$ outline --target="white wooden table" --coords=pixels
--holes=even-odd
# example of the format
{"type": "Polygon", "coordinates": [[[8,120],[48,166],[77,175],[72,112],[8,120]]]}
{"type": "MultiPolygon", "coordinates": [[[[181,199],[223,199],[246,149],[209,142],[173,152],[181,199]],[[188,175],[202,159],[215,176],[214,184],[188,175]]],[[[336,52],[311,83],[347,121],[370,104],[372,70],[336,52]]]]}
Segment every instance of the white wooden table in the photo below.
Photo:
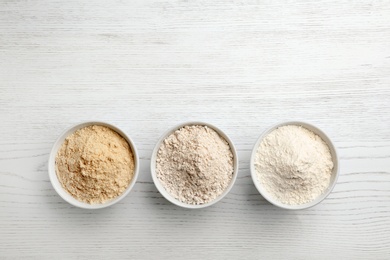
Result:
{"type": "Polygon", "coordinates": [[[170,1],[166,0],[144,1],[99,1],[60,0],[48,1],[2,0],[0,7],[0,259],[67,259],[71,258],[116,259],[120,258],[143,259],[390,259],[390,1],[170,1]],[[107,121],[122,127],[134,140],[140,152],[141,166],[140,176],[132,192],[117,205],[102,210],[90,211],[73,207],[59,197],[49,182],[47,166],[49,152],[55,140],[64,129],[76,122],[96,119],[107,121]],[[249,159],[253,144],[261,132],[273,124],[284,120],[302,120],[315,124],[326,132],[337,145],[341,161],[341,174],[333,193],[318,206],[303,211],[285,211],[269,204],[259,195],[250,178],[249,159]],[[159,194],[152,181],[149,168],[151,152],[160,135],[169,127],[187,120],[202,120],[216,125],[230,135],[238,150],[240,165],[238,180],[230,193],[222,201],[211,207],[200,210],[186,210],[170,204],[159,194]]]}

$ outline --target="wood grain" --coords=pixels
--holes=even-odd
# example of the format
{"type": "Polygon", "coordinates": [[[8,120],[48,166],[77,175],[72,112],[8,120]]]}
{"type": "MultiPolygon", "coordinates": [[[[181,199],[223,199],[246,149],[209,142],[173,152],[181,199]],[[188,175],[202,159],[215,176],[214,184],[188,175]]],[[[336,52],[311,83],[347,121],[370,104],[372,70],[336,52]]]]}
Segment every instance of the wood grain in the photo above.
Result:
{"type": "Polygon", "coordinates": [[[0,3],[0,259],[33,258],[37,259],[68,258],[198,259],[390,259],[390,1],[221,1],[171,1],[163,0],[131,1],[47,1],[5,0],[0,3]],[[94,211],[78,209],[66,203],[56,194],[49,181],[46,165],[52,144],[64,129],[76,122],[96,119],[108,121],[121,127],[134,139],[140,153],[141,165],[140,177],[132,192],[120,203],[110,208],[94,211]],[[259,195],[250,178],[249,160],[252,147],[260,133],[275,123],[287,120],[303,120],[314,124],[325,131],[335,143],[340,155],[341,173],[338,183],[329,197],[316,207],[301,211],[286,211],[270,205],[259,195]],[[181,209],[169,203],[159,194],[152,181],[149,168],[151,152],[160,135],[171,126],[189,120],[201,120],[217,125],[231,137],[237,148],[240,162],[239,178],[227,197],[214,206],[200,210],[181,209]]]}

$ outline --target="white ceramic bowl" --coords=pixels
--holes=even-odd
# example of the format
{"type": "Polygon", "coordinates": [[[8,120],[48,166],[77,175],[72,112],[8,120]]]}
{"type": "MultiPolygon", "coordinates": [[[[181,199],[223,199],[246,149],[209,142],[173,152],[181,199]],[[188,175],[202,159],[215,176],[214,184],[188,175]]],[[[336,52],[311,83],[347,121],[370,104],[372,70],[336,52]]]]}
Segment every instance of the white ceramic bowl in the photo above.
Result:
{"type": "Polygon", "coordinates": [[[63,132],[60,136],[55,142],[50,154],[48,166],[48,170],[51,183],[58,194],[67,202],[77,207],[88,209],[98,209],[107,207],[112,205],[118,202],[124,198],[130,191],[133,187],[136,182],[138,176],[139,168],[139,160],[137,150],[133,142],[130,137],[126,135],[124,131],[114,125],[103,122],[95,121],[91,121],[89,122],[85,122],[74,125],[63,132]],[[57,153],[67,136],[73,133],[77,130],[90,125],[96,125],[105,126],[113,130],[122,136],[128,143],[132,151],[134,159],[134,172],[133,177],[128,187],[122,194],[115,198],[104,203],[100,204],[90,204],[77,200],[64,189],[59,181],[56,173],[55,160],[57,153]]]}
{"type": "Polygon", "coordinates": [[[233,186],[238,174],[238,158],[236,150],[231,140],[223,131],[211,124],[202,122],[187,122],[178,125],[172,128],[163,134],[157,143],[153,151],[151,158],[151,172],[154,183],[159,192],[169,201],[174,204],[183,208],[196,209],[207,207],[212,205],[216,203],[226,196],[229,192],[233,186]],[[206,126],[212,129],[218,133],[222,137],[227,141],[231,149],[233,156],[233,174],[231,182],[221,195],[209,202],[204,204],[197,205],[187,204],[182,202],[175,198],[167,192],[161,183],[157,176],[156,171],[156,164],[157,154],[160,147],[163,141],[174,132],[185,126],[190,126],[193,125],[197,125],[206,126]]]}
{"type": "Polygon", "coordinates": [[[318,128],[310,124],[304,122],[294,121],[289,122],[281,123],[273,126],[264,132],[262,134],[258,139],[252,151],[250,163],[250,167],[252,179],[257,189],[264,198],[272,204],[281,208],[294,210],[303,209],[309,208],[319,203],[327,197],[331,192],[336,184],[339,172],[339,161],[336,149],[329,137],[322,131],[318,128]],[[272,197],[262,185],[257,178],[257,172],[256,174],[255,164],[256,152],[263,139],[271,132],[279,127],[288,125],[296,125],[301,126],[311,131],[320,137],[328,146],[330,150],[331,155],[334,166],[332,172],[330,183],[326,191],[314,200],[304,204],[296,205],[290,205],[282,203],[272,197]]]}

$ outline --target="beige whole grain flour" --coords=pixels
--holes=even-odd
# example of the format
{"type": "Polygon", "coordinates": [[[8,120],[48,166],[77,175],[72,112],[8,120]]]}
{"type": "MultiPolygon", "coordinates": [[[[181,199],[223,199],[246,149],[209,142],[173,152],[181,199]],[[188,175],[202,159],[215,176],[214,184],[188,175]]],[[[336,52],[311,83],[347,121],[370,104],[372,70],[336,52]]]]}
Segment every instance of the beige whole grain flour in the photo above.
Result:
{"type": "Polygon", "coordinates": [[[96,204],[103,203],[120,195],[125,191],[134,175],[134,158],[130,147],[126,140],[115,131],[105,126],[94,125],[82,128],[67,137],[58,152],[56,158],[56,172],[59,180],[64,189],[75,198],[80,201],[92,204],[96,204]]]}
{"type": "Polygon", "coordinates": [[[229,145],[225,139],[220,136],[217,132],[207,126],[197,125],[185,126],[168,136],[162,143],[158,151],[156,162],[156,174],[162,185],[170,195],[182,202],[188,204],[197,205],[207,203],[213,200],[223,193],[231,182],[233,174],[233,155],[229,145]]]}
{"type": "Polygon", "coordinates": [[[298,205],[310,202],[325,192],[329,185],[333,167],[332,157],[328,146],[320,137],[304,127],[295,125],[286,125],[278,128],[274,130],[263,139],[256,152],[255,167],[258,180],[266,190],[273,198],[285,204],[292,205],[298,205]]]}

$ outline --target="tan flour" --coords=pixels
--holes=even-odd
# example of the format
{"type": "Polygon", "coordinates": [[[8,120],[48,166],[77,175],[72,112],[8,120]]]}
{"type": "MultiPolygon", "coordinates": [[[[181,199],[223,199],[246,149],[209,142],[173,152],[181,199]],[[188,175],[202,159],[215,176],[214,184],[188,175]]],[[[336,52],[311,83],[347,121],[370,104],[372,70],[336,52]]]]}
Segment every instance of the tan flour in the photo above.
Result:
{"type": "Polygon", "coordinates": [[[186,126],[176,131],[164,140],[158,152],[156,170],[157,176],[168,193],[182,202],[195,205],[207,203],[213,200],[223,193],[228,186],[232,179],[233,173],[233,155],[229,145],[217,132],[206,126],[195,125],[193,126],[186,126]]]}
{"type": "Polygon", "coordinates": [[[93,125],[82,128],[67,137],[58,152],[56,158],[56,169],[57,175],[63,187],[77,200],[93,204],[103,203],[116,197],[123,193],[129,185],[134,173],[134,160],[132,152],[126,140],[116,132],[109,128],[104,126],[93,125]]]}

